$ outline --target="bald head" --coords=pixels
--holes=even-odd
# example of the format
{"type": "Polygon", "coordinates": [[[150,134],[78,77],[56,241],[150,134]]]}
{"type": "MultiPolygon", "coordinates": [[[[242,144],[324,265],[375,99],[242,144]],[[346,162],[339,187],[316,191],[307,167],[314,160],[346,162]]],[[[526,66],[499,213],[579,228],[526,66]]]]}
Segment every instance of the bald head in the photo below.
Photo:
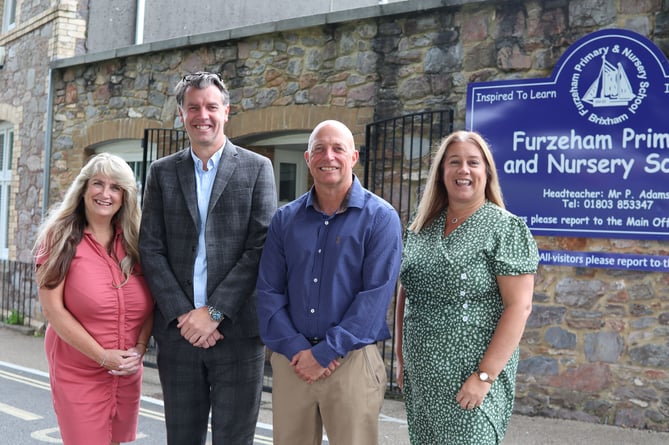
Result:
{"type": "Polygon", "coordinates": [[[314,129],[310,135],[308,143],[308,151],[311,152],[314,144],[321,132],[326,129],[336,131],[341,139],[351,151],[355,150],[355,145],[352,133],[348,127],[341,122],[334,120],[327,120],[318,124],[314,129]]]}

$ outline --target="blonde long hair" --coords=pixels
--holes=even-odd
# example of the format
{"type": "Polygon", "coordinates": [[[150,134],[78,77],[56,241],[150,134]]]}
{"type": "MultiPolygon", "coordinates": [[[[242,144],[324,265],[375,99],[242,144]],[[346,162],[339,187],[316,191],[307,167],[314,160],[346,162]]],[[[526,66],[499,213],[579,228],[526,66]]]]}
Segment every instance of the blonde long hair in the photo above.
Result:
{"type": "Polygon", "coordinates": [[[485,140],[478,133],[469,131],[455,131],[443,139],[433,159],[429,172],[427,182],[414,219],[408,229],[417,233],[425,227],[429,226],[434,220],[449,204],[447,191],[443,182],[443,164],[448,148],[455,142],[470,142],[479,148],[486,164],[487,172],[487,180],[485,190],[485,198],[500,207],[505,208],[499,180],[491,150],[485,140]]]}
{"type": "Polygon", "coordinates": [[[46,256],[46,260],[37,270],[37,286],[52,289],[58,286],[65,278],[79,243],[82,239],[86,225],[85,208],[83,197],[91,178],[99,174],[109,177],[123,189],[123,204],[112,220],[113,227],[120,227],[123,234],[123,243],[126,255],[120,263],[124,278],[120,286],[125,285],[139,260],[138,239],[139,235],[140,213],[137,183],[133,172],[129,165],[120,157],[106,153],[100,153],[89,160],[69,187],[62,202],[53,208],[40,228],[33,250],[36,259],[46,256]]]}

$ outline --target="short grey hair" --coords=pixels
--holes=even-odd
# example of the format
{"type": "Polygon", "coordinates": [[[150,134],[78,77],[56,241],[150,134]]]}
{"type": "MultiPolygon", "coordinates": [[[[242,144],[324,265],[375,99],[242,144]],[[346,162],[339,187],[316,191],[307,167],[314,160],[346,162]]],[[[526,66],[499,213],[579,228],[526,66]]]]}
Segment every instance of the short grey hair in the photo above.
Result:
{"type": "Polygon", "coordinates": [[[191,87],[199,89],[204,89],[212,85],[216,86],[221,91],[223,105],[229,105],[229,92],[220,74],[201,71],[185,75],[177,84],[174,91],[176,96],[176,100],[179,107],[182,107],[185,94],[188,87],[191,87]]]}

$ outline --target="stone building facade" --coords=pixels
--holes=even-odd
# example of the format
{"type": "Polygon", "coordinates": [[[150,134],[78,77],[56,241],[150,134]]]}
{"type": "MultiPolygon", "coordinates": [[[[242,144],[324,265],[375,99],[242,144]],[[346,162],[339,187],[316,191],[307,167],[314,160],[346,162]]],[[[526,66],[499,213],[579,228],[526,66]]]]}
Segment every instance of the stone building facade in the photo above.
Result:
{"type": "MultiPolygon", "coordinates": [[[[70,57],[80,54],[86,32],[86,13],[79,0],[63,0],[56,2],[45,0],[28,2],[13,0],[15,23],[0,33],[0,46],[5,56],[4,64],[0,67],[0,124],[13,130],[13,146],[10,165],[11,175],[6,205],[7,218],[0,230],[6,229],[7,236],[6,243],[7,250],[2,257],[26,262],[30,261],[36,230],[42,219],[44,176],[44,156],[47,116],[50,60],[70,57]]],[[[6,16],[9,0],[1,0],[0,12],[4,11],[6,16]]]]}
{"type": "MultiPolygon", "coordinates": [[[[172,128],[179,125],[173,88],[184,73],[203,69],[222,73],[231,91],[231,118],[226,131],[231,139],[253,141],[256,136],[307,132],[326,117],[340,120],[352,127],[358,147],[364,143],[365,126],[373,121],[414,112],[447,108],[454,109],[454,128],[464,128],[467,83],[476,81],[547,77],[566,48],[583,36],[603,28],[625,28],[646,36],[669,56],[669,0],[540,0],[528,1],[425,2],[422,8],[398,5],[355,20],[323,15],[321,22],[271,32],[262,27],[202,38],[196,43],[189,39],[96,55],[81,55],[51,62],[53,88],[48,157],[48,202],[56,202],[81,166],[86,156],[107,142],[120,139],[140,140],[146,127],[172,128]]],[[[564,418],[669,432],[669,278],[663,274],[606,269],[541,266],[537,275],[533,311],[522,342],[516,408],[522,414],[564,418]]],[[[21,169],[31,169],[25,184],[19,184],[14,206],[18,215],[16,240],[30,241],[37,220],[40,168],[46,155],[27,127],[21,139],[21,169]]],[[[669,247],[662,241],[545,237],[536,237],[541,249],[638,253],[667,256],[669,247]]],[[[0,91],[0,119],[13,115],[1,107],[45,107],[37,98],[10,98],[0,91]]],[[[264,146],[261,151],[272,158],[272,146],[264,146]]],[[[17,249],[17,257],[26,258],[25,246],[17,249]]],[[[37,124],[33,129],[38,138],[42,129],[37,124]]]]}

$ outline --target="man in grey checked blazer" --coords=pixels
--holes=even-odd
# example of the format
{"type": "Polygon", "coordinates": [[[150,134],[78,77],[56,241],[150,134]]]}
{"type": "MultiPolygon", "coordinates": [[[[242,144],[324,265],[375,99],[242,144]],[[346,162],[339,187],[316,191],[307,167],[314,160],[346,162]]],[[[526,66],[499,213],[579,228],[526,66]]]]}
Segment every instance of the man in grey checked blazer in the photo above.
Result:
{"type": "Polygon", "coordinates": [[[156,304],[153,334],[158,344],[158,367],[164,398],[168,445],[205,444],[210,408],[212,415],[213,444],[252,445],[261,396],[264,359],[264,347],[259,338],[255,287],[259,259],[270,220],[276,208],[276,193],[272,166],[267,158],[232,144],[223,133],[229,110],[229,94],[221,78],[216,74],[202,72],[184,76],[175,89],[179,112],[189,136],[191,147],[156,161],[151,166],[144,195],[140,242],[141,264],[156,304]]]}

